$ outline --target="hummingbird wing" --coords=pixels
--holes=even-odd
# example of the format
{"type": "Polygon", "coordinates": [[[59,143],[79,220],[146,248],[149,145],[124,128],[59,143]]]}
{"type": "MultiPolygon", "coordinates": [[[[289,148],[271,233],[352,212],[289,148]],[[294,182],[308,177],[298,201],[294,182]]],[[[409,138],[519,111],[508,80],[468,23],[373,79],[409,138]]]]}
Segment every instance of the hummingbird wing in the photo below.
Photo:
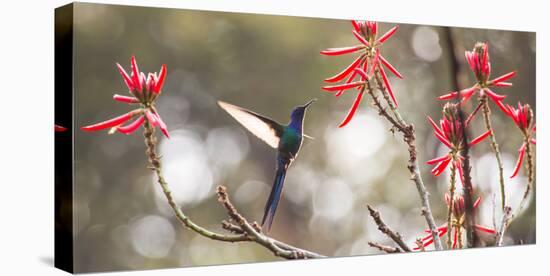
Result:
{"type": "Polygon", "coordinates": [[[273,120],[246,109],[230,104],[220,101],[218,101],[219,106],[227,112],[242,125],[253,134],[265,142],[270,146],[274,148],[278,148],[280,139],[284,131],[284,126],[273,120]]]}

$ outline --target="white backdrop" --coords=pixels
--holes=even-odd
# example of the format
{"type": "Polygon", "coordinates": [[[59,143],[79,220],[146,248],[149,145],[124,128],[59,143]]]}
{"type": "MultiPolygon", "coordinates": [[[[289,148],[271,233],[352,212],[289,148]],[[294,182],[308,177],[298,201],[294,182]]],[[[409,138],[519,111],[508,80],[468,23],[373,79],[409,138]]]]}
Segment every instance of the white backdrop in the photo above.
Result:
{"type": "MultiPolygon", "coordinates": [[[[65,1],[48,0],[44,1],[3,1],[1,9],[0,75],[2,128],[0,135],[0,275],[64,275],[62,271],[53,268],[53,200],[54,196],[53,169],[53,89],[54,67],[53,60],[54,8],[69,3],[65,1]]],[[[548,85],[544,86],[550,62],[545,51],[549,46],[549,10],[544,1],[516,1],[505,4],[501,1],[462,0],[445,3],[441,1],[370,1],[366,0],[310,1],[303,0],[223,1],[208,0],[196,1],[175,0],[153,1],[94,1],[101,3],[127,4],[147,6],[182,8],[338,18],[368,17],[373,20],[391,22],[537,31],[537,103],[539,107],[548,103],[548,85]]],[[[550,251],[548,224],[548,205],[545,200],[550,194],[545,186],[548,175],[545,158],[548,122],[545,108],[538,108],[537,121],[538,158],[537,167],[537,245],[494,249],[474,249],[451,252],[369,256],[307,261],[299,261],[132,272],[136,275],[214,275],[222,272],[227,275],[262,275],[318,273],[324,275],[345,273],[367,275],[383,274],[464,275],[523,275],[549,268],[548,255],[550,251]]],[[[111,273],[107,275],[125,275],[128,273],[111,273]]]]}

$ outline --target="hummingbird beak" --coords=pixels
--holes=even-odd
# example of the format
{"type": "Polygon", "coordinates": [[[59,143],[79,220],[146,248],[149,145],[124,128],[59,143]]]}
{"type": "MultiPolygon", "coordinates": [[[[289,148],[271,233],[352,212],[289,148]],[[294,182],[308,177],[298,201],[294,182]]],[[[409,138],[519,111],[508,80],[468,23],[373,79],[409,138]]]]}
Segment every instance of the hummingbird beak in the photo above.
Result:
{"type": "Polygon", "coordinates": [[[313,103],[317,101],[317,99],[313,99],[311,100],[303,106],[304,109],[307,108],[313,103]]]}

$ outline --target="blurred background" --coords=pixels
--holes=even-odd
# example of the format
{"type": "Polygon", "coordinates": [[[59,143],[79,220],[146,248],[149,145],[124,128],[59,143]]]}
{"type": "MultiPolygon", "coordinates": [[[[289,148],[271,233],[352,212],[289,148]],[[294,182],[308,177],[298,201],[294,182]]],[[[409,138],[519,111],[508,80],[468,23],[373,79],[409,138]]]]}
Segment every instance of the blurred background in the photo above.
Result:
{"type": "MultiPolygon", "coordinates": [[[[250,220],[261,220],[274,175],[275,151],[248,132],[215,104],[218,99],[256,111],[283,123],[288,122],[291,109],[313,98],[319,99],[306,114],[305,132],[316,139],[307,140],[287,176],[284,193],[270,234],[278,240],[329,256],[380,254],[378,250],[369,247],[367,241],[375,241],[390,245],[389,239],[378,231],[368,214],[366,203],[378,209],[389,226],[402,234],[409,243],[424,235],[425,221],[420,215],[420,199],[406,167],[408,155],[400,134],[394,136],[365,98],[352,122],[343,129],[337,128],[356,96],[351,90],[338,98],[321,91],[324,79],[340,71],[354,59],[353,55],[333,57],[319,55],[320,49],[357,45],[348,20],[323,19],[87,4],[77,3],[75,7],[75,129],[129,112],[129,106],[112,100],[113,93],[126,94],[127,89],[115,66],[117,61],[128,69],[131,55],[135,55],[142,72],[158,71],[163,63],[167,64],[169,75],[156,107],[170,129],[172,139],[159,138],[165,176],[178,202],[194,221],[212,230],[223,232],[219,223],[226,218],[226,210],[217,203],[214,187],[225,184],[238,210],[250,220]]],[[[147,165],[143,140],[139,132],[131,136],[103,132],[87,133],[76,131],[74,206],[75,269],[79,272],[160,268],[279,260],[271,252],[253,243],[226,243],[209,240],[183,227],[175,218],[147,165]]],[[[382,53],[406,78],[402,80],[390,77],[403,116],[416,127],[422,173],[437,223],[442,225],[446,219],[446,208],[443,197],[448,188],[448,173],[434,179],[424,162],[447,152],[433,135],[425,116],[440,119],[443,103],[434,98],[451,90],[453,76],[450,66],[453,55],[447,42],[452,37],[460,66],[459,78],[466,86],[475,82],[463,57],[463,52],[471,49],[476,41],[489,41],[493,77],[517,69],[514,87],[494,90],[507,96],[506,103],[528,102],[535,110],[535,33],[400,24],[399,30],[384,46],[382,53]]],[[[496,220],[501,221],[497,166],[488,141],[472,148],[472,174],[477,195],[483,197],[478,216],[479,224],[493,227],[493,199],[496,195],[496,220]]],[[[504,159],[507,194],[512,207],[518,206],[527,181],[524,172],[509,180],[523,137],[511,121],[492,104],[494,126],[504,159]]],[[[530,204],[506,232],[505,245],[535,243],[535,205],[533,196],[530,204]]],[[[473,137],[483,133],[482,117],[477,117],[472,128],[473,137]]],[[[381,33],[396,24],[380,23],[381,33]]],[[[484,236],[485,243],[492,244],[492,237],[484,236]]]]}

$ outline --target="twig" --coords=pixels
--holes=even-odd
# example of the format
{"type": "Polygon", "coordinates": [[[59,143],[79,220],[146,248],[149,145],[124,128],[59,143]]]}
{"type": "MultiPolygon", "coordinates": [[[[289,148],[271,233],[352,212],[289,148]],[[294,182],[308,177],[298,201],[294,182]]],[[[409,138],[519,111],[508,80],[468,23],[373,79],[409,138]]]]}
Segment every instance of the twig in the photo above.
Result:
{"type": "MultiPolygon", "coordinates": [[[[456,181],[456,166],[454,160],[452,161],[451,170],[450,180],[449,195],[449,200],[447,218],[447,227],[452,230],[452,219],[454,204],[455,183],[456,181]]],[[[452,249],[452,231],[447,231],[447,247],[448,249],[452,249]]]]}
{"type": "Polygon", "coordinates": [[[368,242],[369,246],[376,248],[384,252],[389,253],[401,253],[402,251],[397,247],[388,246],[373,242],[368,242]]]}
{"type": "Polygon", "coordinates": [[[503,210],[505,209],[506,203],[505,185],[504,181],[503,168],[503,164],[500,150],[499,145],[496,140],[496,137],[493,130],[490,117],[491,116],[491,112],[488,101],[487,95],[484,95],[479,98],[479,102],[483,108],[483,114],[485,126],[488,131],[490,131],[490,135],[491,147],[496,157],[499,171],[499,180],[501,195],[501,205],[503,210]]]}
{"type": "Polygon", "coordinates": [[[386,225],[382,220],[379,212],[371,207],[370,205],[367,205],[370,215],[373,219],[377,225],[379,230],[383,233],[389,237],[395,242],[396,242],[403,251],[407,252],[411,252],[411,250],[403,240],[401,236],[398,232],[395,232],[386,225]]]}
{"type": "Polygon", "coordinates": [[[395,118],[388,114],[385,108],[384,109],[375,94],[370,84],[370,81],[366,81],[368,92],[372,98],[375,105],[378,109],[379,113],[383,116],[398,130],[403,134],[403,139],[408,146],[409,155],[409,159],[407,167],[410,173],[410,178],[415,184],[420,197],[422,206],[421,213],[425,218],[433,238],[434,242],[434,246],[436,250],[441,250],[443,249],[440,238],[438,234],[437,226],[433,217],[429,201],[429,194],[425,186],[420,172],[417,155],[415,130],[413,125],[405,122],[397,109],[389,98],[387,90],[381,78],[382,78],[378,69],[375,72],[375,79],[378,88],[386,100],[395,118]]]}
{"type": "Polygon", "coordinates": [[[509,223],[509,220],[511,216],[511,208],[508,206],[506,206],[503,211],[503,214],[501,224],[495,238],[496,242],[495,243],[496,246],[502,246],[505,231],[509,223]]]}
{"type": "Polygon", "coordinates": [[[426,251],[425,248],[424,244],[421,238],[417,238],[415,242],[417,245],[419,250],[422,252],[426,251]]]}
{"type": "Polygon", "coordinates": [[[468,126],[471,121],[479,111],[483,105],[480,101],[474,110],[468,117],[466,120],[465,125],[468,126]]]}
{"type": "Polygon", "coordinates": [[[496,220],[496,195],[497,194],[493,193],[492,198],[492,219],[493,229],[497,229],[496,220]]]}
{"type": "MultiPolygon", "coordinates": [[[[473,188],[471,176],[471,171],[469,151],[468,141],[468,132],[467,132],[464,118],[464,114],[461,109],[461,104],[457,104],[458,110],[459,120],[463,131],[461,156],[463,157],[462,167],[463,175],[463,194],[465,206],[465,228],[466,230],[467,244],[470,249],[478,245],[478,238],[477,233],[474,228],[475,222],[475,216],[473,204],[473,188]]],[[[461,238],[459,236],[459,241],[461,238]]]]}
{"type": "Polygon", "coordinates": [[[202,227],[195,223],[188,217],[184,213],[174,199],[167,183],[162,174],[160,158],[156,151],[156,141],[155,130],[146,118],[144,125],[144,133],[146,148],[146,152],[151,168],[157,176],[157,181],[161,187],[165,196],[177,219],[185,226],[191,230],[205,237],[215,240],[227,242],[245,242],[245,241],[258,243],[271,251],[277,256],[289,259],[321,258],[325,256],[289,245],[266,236],[259,232],[256,223],[249,224],[244,217],[240,215],[230,202],[227,194],[223,186],[218,187],[218,193],[219,199],[228,211],[232,219],[236,221],[239,225],[237,226],[226,221],[222,222],[222,228],[238,234],[225,235],[213,232],[202,227]],[[240,226],[240,229],[235,228],[240,226]]]}
{"type": "Polygon", "coordinates": [[[532,151],[532,147],[530,142],[531,138],[527,135],[526,134],[524,141],[525,144],[526,142],[526,147],[525,151],[526,155],[526,166],[528,173],[528,184],[525,191],[518,209],[517,213],[518,213],[523,209],[534,183],[534,171],[535,173],[534,164],[534,157],[532,151]]]}
{"type": "Polygon", "coordinates": [[[255,242],[271,250],[275,255],[289,259],[300,259],[317,258],[326,257],[319,254],[291,246],[264,235],[260,232],[256,225],[249,223],[244,216],[239,213],[230,201],[225,186],[218,186],[217,188],[218,200],[226,209],[230,217],[245,231],[248,236],[252,237],[255,242]]]}

